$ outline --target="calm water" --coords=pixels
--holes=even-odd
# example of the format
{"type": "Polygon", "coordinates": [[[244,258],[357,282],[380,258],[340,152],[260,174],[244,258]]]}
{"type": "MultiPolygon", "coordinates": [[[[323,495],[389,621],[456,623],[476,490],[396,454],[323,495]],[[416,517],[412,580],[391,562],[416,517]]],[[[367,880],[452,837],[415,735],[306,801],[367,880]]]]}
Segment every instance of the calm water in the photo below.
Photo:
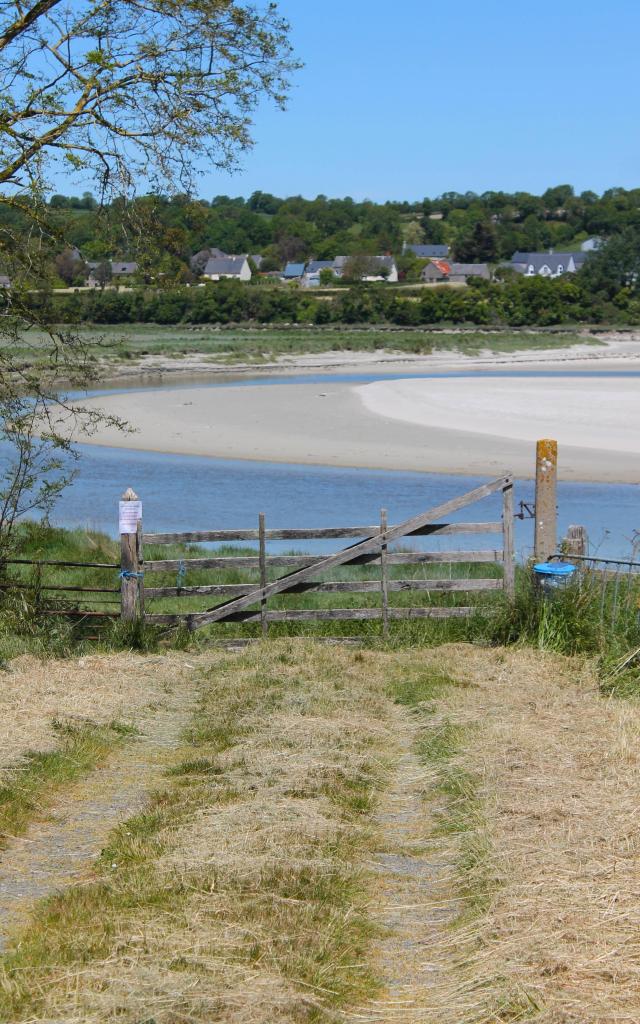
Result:
{"type": "MultiPolygon", "coordinates": [[[[381,507],[387,508],[391,523],[401,520],[477,486],[487,478],[377,470],[332,468],[170,455],[84,446],[78,478],[60,499],[53,522],[66,526],[78,525],[104,531],[115,536],[117,529],[117,501],[124,488],[131,485],[143,500],[145,529],[151,532],[255,527],[260,510],[266,514],[267,527],[337,526],[377,523],[381,507]]],[[[587,526],[592,543],[604,556],[621,557],[628,552],[635,527],[640,529],[640,485],[559,484],[559,527],[562,532],[571,522],[587,526]]],[[[452,518],[474,520],[500,518],[500,498],[491,497],[452,518]]],[[[519,553],[527,555],[532,547],[532,522],[516,520],[516,542],[519,553]]],[[[518,480],[515,490],[516,503],[533,501],[533,483],[518,480]]],[[[336,541],[316,545],[313,550],[332,550],[336,541]]],[[[445,547],[446,537],[429,544],[445,547]]],[[[485,537],[474,546],[486,546],[491,538],[485,537]]]]}
{"type": "MultiPolygon", "coordinates": [[[[377,523],[381,507],[387,508],[391,522],[397,522],[479,485],[485,478],[411,472],[334,468],[204,458],[81,446],[82,455],[77,478],[63,495],[51,520],[58,525],[86,527],[117,534],[117,502],[122,490],[131,485],[143,499],[146,531],[175,531],[255,527],[260,510],[266,514],[267,527],[304,526],[338,526],[377,523]]],[[[561,483],[559,487],[559,528],[561,537],[569,523],[586,525],[592,544],[603,556],[620,557],[628,555],[635,530],[640,530],[640,485],[561,483]]],[[[218,380],[197,386],[223,387],[254,384],[348,382],[357,383],[398,378],[469,376],[463,373],[407,374],[396,373],[327,375],[315,374],[218,380]]],[[[476,520],[500,517],[500,498],[492,497],[453,518],[476,520]]],[[[532,521],[516,520],[516,540],[518,552],[525,557],[532,549],[532,521]]],[[[640,376],[637,372],[577,373],[569,371],[537,372],[535,376],[640,376]]],[[[533,482],[521,481],[516,484],[516,503],[533,501],[533,482]]],[[[488,371],[487,376],[519,377],[532,375],[530,370],[488,371]]],[[[305,544],[307,549],[332,550],[336,542],[305,544]]],[[[429,542],[433,546],[446,547],[446,538],[429,542]]],[[[486,537],[474,546],[487,546],[491,538],[486,537]]],[[[167,387],[195,386],[185,382],[167,387]]],[[[139,390],[137,385],[118,391],[139,390]]]]}

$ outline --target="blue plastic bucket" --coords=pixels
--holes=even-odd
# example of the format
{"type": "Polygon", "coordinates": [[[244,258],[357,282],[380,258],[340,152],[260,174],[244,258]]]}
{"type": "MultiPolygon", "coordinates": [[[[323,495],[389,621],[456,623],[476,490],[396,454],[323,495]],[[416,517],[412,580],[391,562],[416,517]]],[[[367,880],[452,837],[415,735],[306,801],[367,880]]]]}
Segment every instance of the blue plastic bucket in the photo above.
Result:
{"type": "Polygon", "coordinates": [[[576,570],[576,566],[572,564],[560,562],[546,562],[535,564],[533,567],[535,578],[541,590],[546,594],[550,594],[565,587],[571,582],[576,570]]]}

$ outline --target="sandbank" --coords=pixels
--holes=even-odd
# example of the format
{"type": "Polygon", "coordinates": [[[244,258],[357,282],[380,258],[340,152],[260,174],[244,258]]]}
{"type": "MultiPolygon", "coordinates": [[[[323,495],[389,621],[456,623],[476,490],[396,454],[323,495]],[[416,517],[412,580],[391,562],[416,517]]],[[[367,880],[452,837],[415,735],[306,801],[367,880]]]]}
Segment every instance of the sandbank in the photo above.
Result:
{"type": "Polygon", "coordinates": [[[508,468],[520,477],[531,477],[534,466],[533,444],[538,437],[556,436],[560,442],[561,479],[610,482],[638,482],[640,478],[640,378],[491,378],[481,375],[460,378],[376,382],[357,386],[343,382],[254,385],[219,388],[182,388],[113,394],[89,400],[109,413],[129,420],[136,432],[124,435],[114,429],[100,428],[87,443],[160,452],[238,459],[495,476],[508,468]]]}

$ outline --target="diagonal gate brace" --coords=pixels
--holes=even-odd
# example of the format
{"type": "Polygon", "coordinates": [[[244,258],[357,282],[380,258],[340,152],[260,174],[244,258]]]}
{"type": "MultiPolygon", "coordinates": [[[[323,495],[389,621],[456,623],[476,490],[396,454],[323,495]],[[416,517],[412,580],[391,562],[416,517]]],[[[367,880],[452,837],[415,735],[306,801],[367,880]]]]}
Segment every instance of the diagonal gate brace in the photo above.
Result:
{"type": "Polygon", "coordinates": [[[347,564],[380,548],[382,543],[388,544],[483,498],[512,485],[512,475],[508,473],[500,477],[451,500],[341,550],[312,565],[285,575],[264,587],[259,587],[238,598],[234,598],[209,610],[187,616],[187,626],[191,631],[215,622],[222,621],[229,616],[263,600],[284,592],[336,566],[347,564]]]}

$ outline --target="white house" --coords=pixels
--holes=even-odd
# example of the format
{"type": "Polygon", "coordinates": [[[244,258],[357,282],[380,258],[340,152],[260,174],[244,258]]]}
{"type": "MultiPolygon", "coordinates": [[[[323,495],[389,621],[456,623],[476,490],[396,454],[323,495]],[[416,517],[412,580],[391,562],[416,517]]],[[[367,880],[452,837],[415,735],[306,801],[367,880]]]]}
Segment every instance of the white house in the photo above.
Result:
{"type": "Polygon", "coordinates": [[[551,251],[546,253],[534,252],[517,252],[512,256],[511,265],[517,272],[529,277],[538,276],[556,278],[568,273],[576,273],[584,264],[588,254],[581,252],[566,252],[555,253],[551,251]]]}
{"type": "Polygon", "coordinates": [[[239,256],[213,257],[207,260],[202,275],[205,278],[213,281],[217,281],[224,278],[230,278],[243,281],[247,281],[251,280],[252,275],[247,255],[241,255],[239,256]]]}

